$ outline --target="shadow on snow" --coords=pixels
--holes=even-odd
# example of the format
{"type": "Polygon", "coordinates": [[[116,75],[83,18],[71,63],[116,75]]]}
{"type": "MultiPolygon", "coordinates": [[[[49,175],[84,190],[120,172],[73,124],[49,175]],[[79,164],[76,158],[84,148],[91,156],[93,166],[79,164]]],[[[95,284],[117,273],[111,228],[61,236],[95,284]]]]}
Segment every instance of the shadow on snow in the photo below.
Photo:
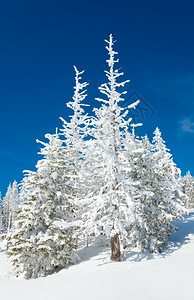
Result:
{"type": "MultiPolygon", "coordinates": [[[[122,251],[122,261],[137,262],[155,259],[155,258],[160,257],[166,258],[165,257],[181,248],[184,245],[190,242],[191,238],[189,235],[194,235],[194,210],[187,215],[184,220],[179,220],[172,223],[177,228],[176,232],[172,232],[171,236],[167,239],[167,245],[162,248],[162,253],[151,253],[148,251],[142,252],[137,249],[130,249],[122,251]]],[[[85,247],[79,250],[78,254],[80,258],[80,263],[84,261],[91,259],[102,262],[97,266],[101,266],[105,264],[114,263],[110,260],[111,261],[107,262],[107,258],[109,258],[111,254],[111,250],[110,247],[102,247],[88,246],[90,247],[85,247]]]]}
{"type": "Polygon", "coordinates": [[[173,224],[176,228],[177,226],[177,231],[172,233],[170,237],[168,239],[168,243],[166,247],[164,247],[162,254],[162,255],[166,255],[165,256],[179,249],[184,245],[190,242],[191,238],[190,234],[191,235],[194,235],[194,211],[191,211],[188,216],[186,216],[184,220],[180,220],[173,222],[173,224]]]}
{"type": "Polygon", "coordinates": [[[167,241],[167,245],[162,248],[162,252],[160,253],[150,253],[149,251],[141,252],[137,249],[138,250],[134,249],[132,251],[128,250],[124,255],[124,260],[129,261],[140,261],[153,259],[157,257],[161,257],[165,258],[165,257],[181,248],[184,245],[190,242],[191,238],[189,235],[194,235],[194,211],[191,211],[188,216],[186,216],[184,220],[180,220],[173,222],[173,224],[177,229],[174,233],[173,231],[170,237],[169,237],[167,241]]]}

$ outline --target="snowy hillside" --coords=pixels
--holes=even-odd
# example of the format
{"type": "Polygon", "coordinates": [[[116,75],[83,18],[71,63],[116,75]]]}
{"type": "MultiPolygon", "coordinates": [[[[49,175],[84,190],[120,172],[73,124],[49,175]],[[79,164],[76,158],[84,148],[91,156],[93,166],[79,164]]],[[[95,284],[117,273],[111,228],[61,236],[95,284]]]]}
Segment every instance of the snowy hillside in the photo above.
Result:
{"type": "Polygon", "coordinates": [[[90,247],[80,250],[79,254],[82,261],[76,265],[73,265],[56,273],[43,278],[28,280],[21,279],[14,276],[11,266],[7,260],[2,244],[0,256],[0,299],[10,300],[11,299],[17,300],[47,299],[45,300],[58,299],[74,299],[95,300],[99,299],[142,300],[194,300],[194,211],[183,221],[177,221],[175,225],[180,229],[170,237],[167,249],[163,249],[162,254],[154,255],[147,253],[141,253],[134,250],[127,254],[124,262],[114,262],[110,261],[110,249],[90,247]]]}

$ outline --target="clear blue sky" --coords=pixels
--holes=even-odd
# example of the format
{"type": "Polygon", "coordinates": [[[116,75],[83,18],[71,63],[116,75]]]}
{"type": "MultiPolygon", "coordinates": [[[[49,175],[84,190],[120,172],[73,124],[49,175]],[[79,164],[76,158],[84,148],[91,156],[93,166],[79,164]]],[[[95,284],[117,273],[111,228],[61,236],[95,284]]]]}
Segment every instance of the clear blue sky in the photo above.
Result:
{"type": "Polygon", "coordinates": [[[65,104],[72,97],[74,81],[73,64],[80,70],[85,69],[84,79],[90,83],[87,100],[93,107],[95,104],[94,97],[99,97],[98,86],[105,81],[104,69],[106,65],[105,61],[107,57],[104,40],[111,32],[117,41],[115,48],[119,51],[120,65],[125,74],[124,79],[132,80],[127,87],[129,99],[126,101],[130,101],[135,97],[140,97],[143,111],[137,111],[137,121],[145,123],[140,132],[147,133],[152,139],[152,133],[157,125],[161,130],[164,138],[173,155],[174,160],[181,169],[183,174],[189,169],[194,176],[194,163],[193,159],[194,147],[194,1],[125,1],[119,0],[105,1],[23,0],[7,0],[1,1],[0,16],[0,98],[1,102],[0,119],[0,190],[4,194],[9,183],[15,179],[19,182],[23,176],[22,170],[34,170],[36,162],[40,158],[37,154],[40,146],[36,143],[36,139],[44,140],[44,133],[54,133],[56,127],[61,127],[60,116],[67,118],[69,112],[65,104]]]}

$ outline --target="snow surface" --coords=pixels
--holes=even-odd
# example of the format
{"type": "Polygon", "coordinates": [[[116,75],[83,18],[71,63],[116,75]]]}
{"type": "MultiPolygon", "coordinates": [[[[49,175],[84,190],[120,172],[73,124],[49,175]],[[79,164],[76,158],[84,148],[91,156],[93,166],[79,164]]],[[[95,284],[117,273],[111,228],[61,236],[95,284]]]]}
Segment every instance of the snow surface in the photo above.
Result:
{"type": "Polygon", "coordinates": [[[12,267],[7,259],[5,251],[5,245],[1,244],[0,261],[0,299],[9,300],[24,300],[39,299],[43,300],[58,299],[71,299],[75,300],[79,299],[88,300],[106,299],[133,300],[194,300],[194,212],[193,210],[187,218],[183,221],[178,221],[174,224],[179,228],[177,232],[172,234],[168,245],[161,254],[151,254],[147,252],[143,253],[139,252],[135,249],[128,253],[124,254],[125,261],[121,262],[114,262],[110,261],[110,248],[104,248],[90,247],[79,250],[79,254],[82,261],[76,265],[72,265],[67,268],[43,278],[28,280],[15,277],[13,272],[12,267]]]}

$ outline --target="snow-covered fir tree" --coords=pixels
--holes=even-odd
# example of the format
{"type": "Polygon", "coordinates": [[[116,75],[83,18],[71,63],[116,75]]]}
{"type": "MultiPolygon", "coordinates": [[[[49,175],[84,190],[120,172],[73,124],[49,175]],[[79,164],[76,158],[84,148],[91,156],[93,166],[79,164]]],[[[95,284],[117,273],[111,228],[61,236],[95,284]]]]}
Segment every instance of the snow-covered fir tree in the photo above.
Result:
{"type": "Polygon", "coordinates": [[[153,144],[153,158],[154,164],[153,169],[154,175],[152,184],[153,188],[155,205],[153,224],[154,235],[156,235],[157,243],[163,245],[166,241],[168,237],[171,233],[171,231],[175,229],[171,222],[177,219],[181,219],[186,212],[185,205],[185,197],[183,193],[183,185],[181,179],[181,171],[177,167],[173,160],[172,156],[167,148],[163,139],[162,139],[160,130],[158,128],[154,131],[153,144]]]}
{"type": "Polygon", "coordinates": [[[187,202],[186,204],[187,208],[194,208],[194,179],[191,175],[189,170],[186,175],[183,178],[184,188],[184,192],[187,197],[187,202]]]}
{"type": "MultiPolygon", "coordinates": [[[[90,105],[84,104],[84,101],[87,96],[87,92],[86,88],[89,84],[86,82],[81,82],[83,71],[78,71],[74,65],[75,75],[75,80],[74,93],[71,101],[67,102],[67,107],[72,110],[72,115],[70,115],[70,120],[69,122],[65,120],[61,117],[63,124],[63,129],[61,129],[62,134],[60,135],[64,137],[63,141],[66,149],[66,158],[68,162],[69,166],[69,184],[72,188],[70,192],[75,202],[80,203],[79,199],[82,198],[85,193],[87,188],[81,174],[84,173],[83,166],[83,162],[85,158],[86,152],[86,146],[87,142],[86,140],[89,134],[90,127],[90,120],[89,116],[85,112],[84,108],[90,105]]],[[[81,206],[79,206],[79,210],[77,212],[77,218],[80,218],[81,214],[81,206]]]]}
{"type": "Polygon", "coordinates": [[[123,170],[125,177],[125,183],[127,184],[130,198],[132,203],[131,208],[131,221],[130,226],[128,229],[128,239],[129,243],[128,246],[133,247],[137,247],[143,250],[149,249],[151,252],[153,249],[153,233],[152,224],[154,217],[155,205],[154,201],[153,184],[154,175],[153,172],[153,163],[151,151],[151,145],[147,136],[143,138],[139,138],[129,134],[125,146],[125,151],[124,153],[126,161],[125,165],[123,165],[123,170]]]}
{"type": "MultiPolygon", "coordinates": [[[[120,106],[120,102],[124,100],[123,96],[126,92],[119,92],[119,88],[124,86],[129,80],[117,82],[118,77],[124,75],[115,68],[115,64],[119,60],[114,58],[117,53],[113,49],[114,42],[111,34],[107,42],[106,40],[109,58],[107,61],[109,70],[105,72],[108,79],[108,83],[102,84],[99,88],[100,92],[106,96],[106,99],[97,98],[96,100],[102,103],[99,109],[94,109],[96,117],[93,123],[94,127],[92,132],[93,140],[90,142],[85,163],[87,167],[86,169],[86,181],[90,187],[90,191],[85,200],[88,210],[84,216],[84,227],[83,232],[88,235],[93,235],[97,236],[101,235],[105,236],[109,240],[114,237],[118,242],[118,234],[122,241],[126,240],[127,236],[125,225],[130,223],[130,208],[131,202],[129,197],[129,193],[126,187],[122,173],[122,162],[120,153],[124,152],[124,142],[131,119],[127,118],[128,111],[120,106]]],[[[127,108],[135,108],[139,101],[137,101],[127,108]]]]}
{"type": "Polygon", "coordinates": [[[16,180],[15,179],[12,185],[12,193],[11,210],[12,214],[11,219],[12,222],[11,227],[14,222],[15,222],[17,211],[19,204],[19,188],[18,184],[16,180]]]}
{"type": "Polygon", "coordinates": [[[40,142],[45,147],[41,148],[40,154],[44,156],[43,159],[39,160],[36,167],[37,172],[28,171],[23,180],[21,192],[24,199],[16,220],[13,227],[8,236],[8,240],[7,244],[8,250],[7,252],[12,262],[17,274],[22,274],[27,278],[34,278],[46,275],[48,271],[52,271],[57,267],[63,267],[76,260],[77,256],[75,252],[76,246],[76,225],[74,222],[74,209],[72,199],[69,190],[71,187],[67,185],[69,171],[65,159],[65,155],[66,149],[62,146],[62,142],[57,133],[54,135],[47,134],[46,137],[49,141],[49,143],[40,142]]]}
{"type": "Polygon", "coordinates": [[[166,243],[167,238],[174,228],[171,222],[182,217],[183,213],[185,213],[184,204],[184,200],[185,198],[182,192],[182,186],[181,182],[180,171],[174,163],[171,155],[165,145],[158,127],[154,133],[153,145],[150,143],[148,137],[146,136],[140,139],[133,135],[128,137],[125,147],[125,153],[128,163],[123,169],[128,182],[130,182],[130,197],[132,200],[132,219],[129,231],[129,246],[136,246],[143,250],[155,251],[160,250],[162,246],[166,243]]]}
{"type": "Polygon", "coordinates": [[[18,185],[16,181],[14,181],[13,184],[10,183],[7,190],[5,197],[4,196],[2,204],[3,222],[4,232],[8,232],[12,226],[13,223],[15,219],[16,211],[18,206],[19,196],[18,189],[18,185]]]}
{"type": "Polygon", "coordinates": [[[11,211],[10,207],[11,197],[11,183],[10,183],[7,189],[7,191],[4,198],[3,199],[2,207],[3,213],[3,222],[4,232],[6,232],[10,229],[11,221],[11,211]]]}

